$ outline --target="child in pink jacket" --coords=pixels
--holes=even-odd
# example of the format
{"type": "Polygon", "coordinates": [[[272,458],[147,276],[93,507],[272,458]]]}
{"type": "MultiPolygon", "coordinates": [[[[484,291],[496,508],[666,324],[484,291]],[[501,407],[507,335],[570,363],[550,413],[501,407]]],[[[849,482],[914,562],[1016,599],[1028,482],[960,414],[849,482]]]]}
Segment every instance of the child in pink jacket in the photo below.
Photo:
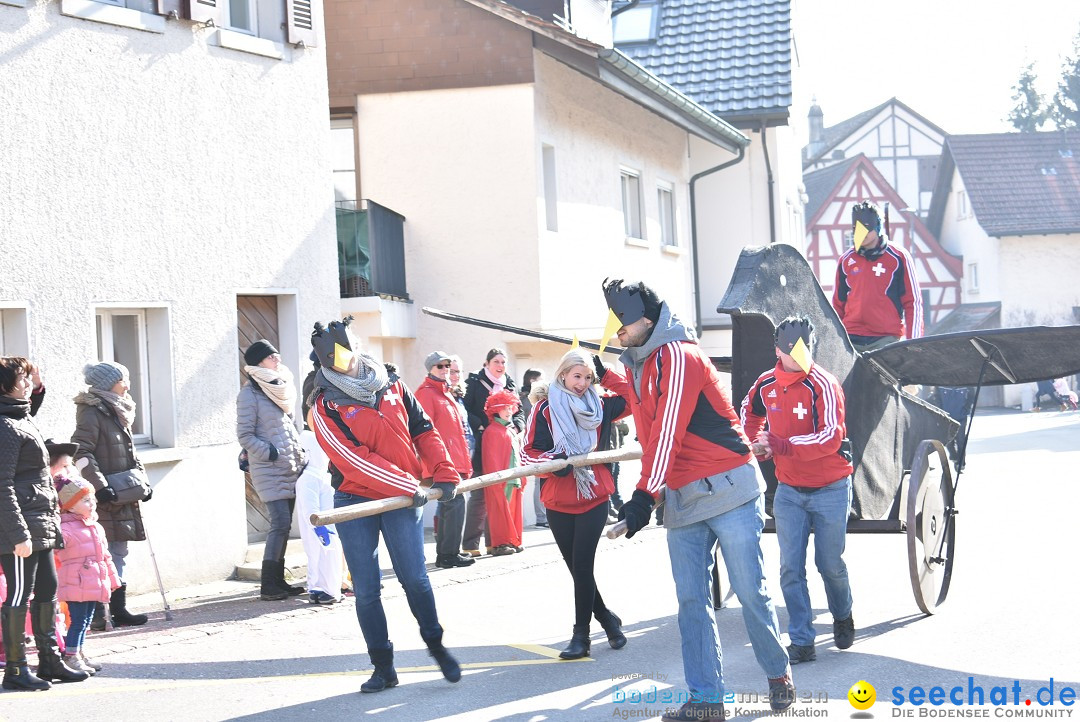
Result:
{"type": "Polygon", "coordinates": [[[104,529],[97,521],[95,494],[92,486],[67,470],[78,447],[75,443],[55,444],[50,450],[51,473],[59,495],[64,548],[55,552],[58,571],[58,599],[67,603],[72,622],[65,639],[66,649],[63,655],[64,662],[70,667],[93,674],[101,670],[101,665],[87,659],[83,651],[84,639],[91,622],[96,602],[109,603],[111,592],[122,585],[111,557],[104,529]]]}

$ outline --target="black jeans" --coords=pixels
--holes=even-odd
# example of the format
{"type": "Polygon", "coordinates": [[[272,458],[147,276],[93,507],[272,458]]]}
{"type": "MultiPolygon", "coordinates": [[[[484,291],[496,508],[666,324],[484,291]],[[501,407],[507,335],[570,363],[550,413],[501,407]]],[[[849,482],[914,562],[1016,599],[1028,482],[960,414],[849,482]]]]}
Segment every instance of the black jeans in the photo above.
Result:
{"type": "Polygon", "coordinates": [[[446,502],[439,500],[437,509],[438,519],[436,538],[436,556],[452,556],[460,553],[466,510],[466,501],[464,495],[457,495],[450,501],[446,502]]]}
{"type": "Polygon", "coordinates": [[[573,514],[548,509],[548,523],[556,542],[573,578],[575,605],[575,626],[588,626],[593,613],[599,619],[607,616],[608,611],[597,588],[594,575],[595,552],[607,518],[608,505],[606,501],[583,513],[573,514]]]}
{"type": "Polygon", "coordinates": [[[469,493],[463,533],[462,548],[470,550],[479,550],[481,536],[482,534],[490,547],[491,541],[490,530],[487,519],[486,503],[483,489],[469,493]]]}
{"type": "Polygon", "coordinates": [[[7,594],[4,602],[4,606],[15,607],[25,606],[33,592],[36,602],[49,602],[55,598],[58,585],[56,570],[52,548],[34,552],[25,558],[10,554],[0,554],[0,562],[7,582],[7,594]]]}

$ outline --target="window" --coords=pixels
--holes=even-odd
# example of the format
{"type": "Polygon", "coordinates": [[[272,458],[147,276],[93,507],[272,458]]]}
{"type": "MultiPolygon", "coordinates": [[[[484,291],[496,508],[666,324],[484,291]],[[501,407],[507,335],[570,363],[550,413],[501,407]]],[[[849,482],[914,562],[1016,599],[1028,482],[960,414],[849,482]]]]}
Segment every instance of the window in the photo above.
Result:
{"type": "Polygon", "coordinates": [[[843,235],[843,249],[845,250],[853,248],[854,244],[853,237],[853,230],[846,230],[843,235]]]}
{"type": "Polygon", "coordinates": [[[173,446],[174,440],[171,341],[169,337],[169,317],[167,308],[154,308],[100,307],[95,310],[95,327],[97,356],[99,360],[120,363],[128,369],[130,378],[130,394],[136,404],[136,417],[132,429],[135,443],[141,445],[173,446]]]}
{"type": "Polygon", "coordinates": [[[352,210],[356,210],[356,201],[358,197],[354,142],[354,127],[352,118],[331,118],[331,149],[335,198],[339,203],[339,207],[348,207],[352,210]],[[343,200],[348,204],[342,205],[343,200]]]}
{"type": "Polygon", "coordinates": [[[979,290],[978,267],[978,263],[967,263],[967,288],[969,292],[977,293],[979,290]]]}
{"type": "Polygon", "coordinates": [[[258,27],[255,0],[228,0],[228,25],[230,29],[254,35],[258,34],[258,27]]]}
{"type": "Polygon", "coordinates": [[[542,148],[542,164],[544,197],[545,205],[546,227],[548,231],[558,231],[558,203],[556,177],[556,163],[554,146],[544,144],[542,148]]]}
{"type": "Polygon", "coordinates": [[[966,191],[961,190],[957,192],[957,220],[962,220],[967,218],[970,214],[968,204],[968,200],[966,191]]]}
{"type": "Polygon", "coordinates": [[[640,174],[635,171],[623,169],[621,173],[621,188],[625,235],[630,238],[643,239],[644,237],[642,218],[642,204],[640,174]]]}
{"type": "Polygon", "coordinates": [[[658,186],[658,208],[662,246],[677,246],[674,194],[673,186],[662,184],[658,186]]]}
{"type": "Polygon", "coordinates": [[[615,43],[639,43],[657,40],[659,13],[659,4],[653,0],[643,0],[639,4],[613,16],[613,38],[615,43]]]}
{"type": "Polygon", "coordinates": [[[29,339],[27,317],[27,311],[23,308],[0,308],[0,355],[29,357],[29,339]]]}

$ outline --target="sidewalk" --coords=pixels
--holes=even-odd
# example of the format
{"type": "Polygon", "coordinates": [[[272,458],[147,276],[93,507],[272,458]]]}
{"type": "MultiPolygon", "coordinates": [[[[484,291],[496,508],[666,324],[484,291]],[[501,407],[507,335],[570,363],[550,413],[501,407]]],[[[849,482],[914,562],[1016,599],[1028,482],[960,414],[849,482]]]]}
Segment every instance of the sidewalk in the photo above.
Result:
{"type": "MultiPolygon", "coordinates": [[[[304,615],[326,613],[339,605],[322,606],[310,603],[306,594],[275,602],[260,601],[258,582],[234,579],[181,588],[166,590],[172,619],[166,620],[161,594],[157,591],[128,597],[128,610],[149,615],[148,624],[138,627],[125,627],[103,632],[90,632],[95,656],[106,657],[110,654],[177,642],[199,639],[241,626],[254,630],[268,628],[277,621],[304,615]]],[[[425,556],[430,580],[434,590],[477,580],[492,578],[535,567],[564,563],[549,529],[536,527],[526,527],[523,540],[524,552],[504,557],[482,556],[472,566],[443,570],[434,566],[435,548],[429,529],[425,545],[425,556]]],[[[380,559],[384,581],[383,598],[388,599],[404,596],[403,588],[396,581],[385,547],[380,546],[380,559]]],[[[352,606],[354,598],[349,594],[338,604],[352,606]]],[[[306,574],[306,566],[292,567],[293,573],[306,574]]],[[[303,585],[303,580],[294,577],[289,580],[293,585],[303,585]]],[[[601,539],[600,554],[605,545],[601,539]]]]}

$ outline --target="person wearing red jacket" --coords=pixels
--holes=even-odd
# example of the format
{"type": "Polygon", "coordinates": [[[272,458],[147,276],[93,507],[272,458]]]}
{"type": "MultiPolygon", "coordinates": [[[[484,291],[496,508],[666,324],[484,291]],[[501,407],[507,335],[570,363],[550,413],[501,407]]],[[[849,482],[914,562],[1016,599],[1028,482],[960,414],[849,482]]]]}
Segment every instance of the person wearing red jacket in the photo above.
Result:
{"type": "Polygon", "coordinates": [[[685,678],[691,699],[677,711],[664,715],[663,720],[724,719],[724,689],[721,647],[710,594],[714,546],[719,542],[733,590],[742,604],[744,622],[757,659],[769,680],[770,707],[777,712],[789,708],[796,698],[787,655],[782,643],[776,613],[764,581],[761,535],[764,525],[763,479],[751,459],[750,445],[720,377],[694,336],[647,285],[614,280],[602,286],[608,306],[623,325],[617,331],[627,378],[609,369],[600,380],[604,386],[630,399],[642,452],[642,476],[632,496],[619,511],[630,537],[647,524],[657,497],[666,487],[665,518],[669,555],[679,603],[679,625],[685,678]]]}
{"type": "Polygon", "coordinates": [[[807,318],[790,317],[779,323],[774,336],[778,361],[776,367],[762,374],[751,388],[740,409],[746,433],[754,438],[753,450],[760,460],[773,459],[779,484],[772,505],[781,557],[781,586],[789,614],[789,656],[792,664],[815,660],[813,613],[806,582],[806,552],[810,531],[814,532],[816,565],[823,579],[829,607],[834,619],[834,642],[839,649],[850,648],[854,640],[851,592],[846,565],[842,557],[845,548],[847,523],[852,499],[852,457],[846,433],[844,392],[837,378],[813,362],[811,355],[813,326],[807,318]]]}
{"type": "Polygon", "coordinates": [[[904,338],[919,338],[923,332],[923,309],[921,292],[911,257],[904,248],[890,243],[883,231],[881,210],[869,201],[863,201],[852,208],[852,220],[856,244],[839,258],[832,304],[845,327],[856,350],[866,352],[889,344],[904,338]]]}
{"type": "Polygon", "coordinates": [[[395,570],[426,645],[448,681],[458,682],[462,674],[458,663],[443,644],[443,628],[439,623],[434,597],[425,566],[422,507],[427,500],[426,490],[419,485],[425,469],[430,470],[435,486],[446,500],[454,498],[459,477],[440,436],[406,385],[373,357],[362,353],[348,329],[351,318],[332,322],[326,327],[317,322],[310,341],[321,365],[313,385],[308,423],[329,458],[335,508],[380,499],[402,496],[412,498],[412,506],[339,523],[335,525],[354,585],[357,616],[375,672],[361,687],[361,692],[377,692],[398,684],[380,591],[379,536],[383,536],[395,570]]]}
{"type": "MultiPolygon", "coordinates": [[[[472,467],[469,448],[465,437],[463,420],[459,405],[450,393],[448,379],[453,356],[440,351],[434,351],[424,360],[428,374],[416,390],[415,395],[445,444],[456,471],[463,480],[472,476],[472,467]]],[[[456,494],[451,500],[439,499],[436,516],[436,567],[449,568],[469,566],[476,562],[472,557],[460,554],[466,509],[465,498],[456,494]]],[[[427,478],[433,474],[425,465],[423,476],[427,478]]]]}
{"type": "MultiPolygon", "coordinates": [[[[594,615],[603,628],[613,649],[621,649],[627,642],[621,628],[622,620],[605,605],[594,578],[595,552],[607,518],[608,501],[615,488],[610,465],[575,468],[569,465],[544,479],[541,497],[548,514],[548,524],[574,582],[575,620],[570,645],[558,655],[564,659],[577,659],[590,655],[590,619],[594,615]]],[[[578,349],[573,349],[564,355],[548,389],[548,396],[533,407],[526,427],[525,462],[531,463],[609,449],[611,445],[611,427],[614,421],[631,413],[627,399],[616,395],[601,396],[594,387],[595,379],[605,369],[599,359],[578,349]]]]}
{"type": "MultiPolygon", "coordinates": [[[[482,438],[482,463],[486,474],[514,468],[520,465],[519,444],[513,432],[513,419],[521,407],[517,393],[507,389],[491,392],[486,399],[484,409],[489,421],[482,438]]],[[[524,478],[491,485],[483,489],[490,528],[491,556],[509,555],[522,551],[523,524],[521,495],[524,478]]]]}

